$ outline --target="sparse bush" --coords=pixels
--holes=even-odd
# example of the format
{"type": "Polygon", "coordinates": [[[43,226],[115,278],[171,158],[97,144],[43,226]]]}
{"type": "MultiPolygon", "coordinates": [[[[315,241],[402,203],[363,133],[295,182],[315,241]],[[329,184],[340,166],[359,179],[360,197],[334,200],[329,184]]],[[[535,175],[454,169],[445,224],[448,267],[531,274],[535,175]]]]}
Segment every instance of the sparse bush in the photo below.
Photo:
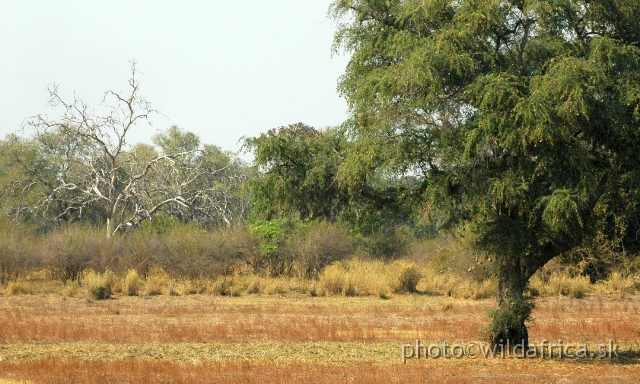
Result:
{"type": "Polygon", "coordinates": [[[605,293],[611,294],[616,292],[622,295],[626,293],[630,294],[635,292],[635,284],[632,278],[625,277],[625,276],[618,272],[613,272],[606,280],[597,282],[596,285],[598,291],[605,293]]]}
{"type": "Polygon", "coordinates": [[[240,289],[234,286],[234,279],[225,276],[217,278],[213,281],[209,283],[207,287],[205,292],[212,295],[223,296],[236,296],[240,295],[240,289]]]}
{"type": "Polygon", "coordinates": [[[321,270],[326,266],[336,261],[344,259],[352,253],[354,249],[354,244],[349,234],[345,229],[333,224],[326,222],[321,222],[306,227],[300,230],[295,236],[291,236],[287,241],[286,246],[287,251],[292,252],[293,269],[298,277],[305,278],[310,278],[317,277],[321,270]]]}
{"type": "Polygon", "coordinates": [[[287,291],[287,285],[284,279],[272,278],[267,278],[265,282],[263,290],[265,294],[270,295],[274,295],[285,294],[287,291]]]}
{"type": "Polygon", "coordinates": [[[69,297],[73,297],[77,296],[80,290],[80,285],[78,281],[76,280],[67,280],[64,285],[63,291],[63,295],[69,297]]]}
{"type": "Polygon", "coordinates": [[[350,280],[349,279],[346,283],[342,293],[343,293],[344,296],[352,297],[350,296],[357,296],[358,292],[356,288],[350,280]]]}
{"type": "Polygon", "coordinates": [[[219,229],[212,232],[208,232],[186,226],[179,226],[164,234],[160,240],[161,246],[155,257],[159,266],[169,273],[172,277],[183,277],[191,279],[212,278],[217,276],[230,274],[233,268],[240,261],[251,263],[253,259],[252,255],[254,243],[250,234],[241,228],[227,229],[219,229]]]}
{"type": "Polygon", "coordinates": [[[58,230],[46,236],[43,247],[44,261],[54,275],[64,282],[68,280],[79,280],[84,270],[89,268],[95,260],[96,249],[100,248],[98,244],[105,238],[103,233],[88,229],[75,227],[72,227],[58,230]]]}
{"type": "Polygon", "coordinates": [[[175,284],[175,292],[179,295],[189,295],[200,294],[206,291],[206,284],[199,280],[182,279],[175,284]]]}
{"type": "Polygon", "coordinates": [[[255,294],[260,293],[261,289],[261,285],[259,279],[255,277],[249,281],[244,290],[246,294],[255,294]]]}
{"type": "Polygon", "coordinates": [[[373,258],[381,258],[385,260],[390,260],[398,258],[407,254],[410,248],[410,238],[403,230],[392,227],[386,227],[380,229],[363,239],[364,241],[364,248],[373,258]]]}
{"type": "Polygon", "coordinates": [[[36,240],[26,232],[26,230],[20,227],[14,228],[4,225],[0,222],[0,237],[3,241],[0,241],[0,285],[6,286],[10,281],[18,279],[26,274],[30,270],[38,267],[38,263],[36,245],[36,240]]]}
{"type": "Polygon", "coordinates": [[[585,276],[581,276],[571,277],[568,272],[560,269],[555,269],[552,273],[548,274],[544,272],[540,274],[535,274],[530,280],[528,285],[531,296],[535,296],[535,293],[546,296],[570,296],[576,298],[583,298],[592,288],[589,277],[585,276]]]}

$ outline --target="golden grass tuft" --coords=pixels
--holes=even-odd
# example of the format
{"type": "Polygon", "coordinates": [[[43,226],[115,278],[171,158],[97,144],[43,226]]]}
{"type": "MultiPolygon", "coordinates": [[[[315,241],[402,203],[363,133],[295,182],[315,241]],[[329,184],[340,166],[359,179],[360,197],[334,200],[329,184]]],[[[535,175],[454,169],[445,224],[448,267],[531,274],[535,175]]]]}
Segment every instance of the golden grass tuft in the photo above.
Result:
{"type": "Polygon", "coordinates": [[[76,280],[67,280],[64,285],[64,286],[62,290],[62,294],[67,297],[77,297],[81,289],[81,287],[78,281],[76,280]]]}
{"type": "Polygon", "coordinates": [[[168,294],[170,293],[170,286],[169,288],[170,277],[165,271],[159,268],[155,268],[150,270],[147,276],[143,285],[142,294],[149,296],[168,294]]]}
{"type": "Polygon", "coordinates": [[[121,282],[122,292],[123,295],[132,296],[138,296],[141,286],[141,281],[140,277],[138,273],[135,269],[130,269],[125,276],[121,282]]]}
{"type": "Polygon", "coordinates": [[[30,283],[21,279],[17,279],[19,280],[10,281],[5,288],[5,293],[9,295],[33,294],[34,290],[30,283]]]}
{"type": "Polygon", "coordinates": [[[625,276],[618,272],[613,272],[608,279],[603,281],[599,281],[594,285],[596,290],[601,293],[610,294],[614,293],[618,293],[621,295],[628,294],[632,294],[636,293],[636,285],[633,277],[625,276]]]}

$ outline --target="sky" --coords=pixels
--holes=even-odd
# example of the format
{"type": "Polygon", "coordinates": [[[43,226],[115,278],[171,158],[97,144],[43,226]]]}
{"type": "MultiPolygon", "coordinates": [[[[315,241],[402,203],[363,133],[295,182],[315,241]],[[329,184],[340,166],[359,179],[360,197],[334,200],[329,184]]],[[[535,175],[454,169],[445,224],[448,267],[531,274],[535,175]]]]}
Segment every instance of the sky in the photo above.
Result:
{"type": "Polygon", "coordinates": [[[142,1],[0,0],[0,137],[19,130],[26,118],[39,114],[58,116],[61,111],[48,106],[47,85],[57,84],[64,99],[71,101],[75,94],[91,105],[99,105],[106,90],[125,92],[130,74],[130,60],[136,60],[141,92],[162,114],[153,117],[153,127],[138,127],[131,135],[129,142],[147,142],[156,131],[175,125],[199,135],[203,143],[217,145],[226,150],[236,151],[240,149],[239,139],[244,136],[252,137],[276,127],[302,122],[317,128],[338,125],[347,118],[347,104],[336,91],[338,77],[344,72],[348,57],[331,55],[331,45],[336,24],[326,16],[330,0],[276,0],[142,1]]]}

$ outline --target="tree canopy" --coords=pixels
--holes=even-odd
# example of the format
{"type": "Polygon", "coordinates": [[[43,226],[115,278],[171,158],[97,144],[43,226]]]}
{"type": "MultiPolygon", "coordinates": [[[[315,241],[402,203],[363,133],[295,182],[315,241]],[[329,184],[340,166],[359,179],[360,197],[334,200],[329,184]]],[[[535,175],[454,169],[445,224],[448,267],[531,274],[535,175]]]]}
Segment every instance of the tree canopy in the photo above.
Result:
{"type": "Polygon", "coordinates": [[[421,209],[428,211],[434,207],[451,215],[451,222],[470,222],[479,235],[478,245],[495,255],[499,280],[498,307],[487,335],[495,343],[529,341],[525,324],[533,305],[522,295],[532,274],[554,257],[576,248],[600,231],[626,250],[638,249],[638,230],[640,143],[640,1],[588,1],[545,0],[525,1],[479,0],[338,0],[333,3],[329,12],[337,23],[334,50],[352,55],[338,88],[348,102],[352,118],[346,123],[364,151],[350,151],[346,164],[384,168],[400,173],[410,171],[421,180],[415,193],[421,195],[421,209]]]}

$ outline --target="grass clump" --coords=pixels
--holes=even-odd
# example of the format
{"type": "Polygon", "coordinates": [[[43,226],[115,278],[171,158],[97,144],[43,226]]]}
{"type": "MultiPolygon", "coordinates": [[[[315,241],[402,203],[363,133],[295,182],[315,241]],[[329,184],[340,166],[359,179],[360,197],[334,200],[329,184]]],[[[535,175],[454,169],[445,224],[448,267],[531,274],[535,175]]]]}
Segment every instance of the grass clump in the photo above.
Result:
{"type": "Polygon", "coordinates": [[[31,294],[33,293],[33,289],[31,285],[24,280],[18,279],[19,280],[12,281],[7,284],[5,291],[8,295],[31,294]]]}
{"type": "Polygon", "coordinates": [[[570,296],[577,299],[582,298],[593,289],[588,276],[577,276],[573,277],[566,271],[555,271],[547,276],[536,274],[530,279],[529,286],[529,290],[542,296],[570,296]]]}
{"type": "Polygon", "coordinates": [[[63,289],[62,294],[67,297],[73,297],[77,296],[80,291],[81,286],[77,280],[70,280],[70,279],[65,282],[63,289]]]}
{"type": "Polygon", "coordinates": [[[129,296],[137,296],[141,287],[141,282],[140,277],[138,273],[135,269],[130,269],[127,273],[123,280],[121,284],[122,286],[122,294],[129,296]]]}
{"type": "Polygon", "coordinates": [[[149,273],[144,283],[142,293],[148,296],[161,295],[164,293],[169,293],[169,283],[170,277],[163,269],[159,268],[153,268],[149,273]]]}
{"type": "Polygon", "coordinates": [[[417,286],[423,276],[417,266],[413,263],[408,264],[400,261],[394,263],[396,266],[396,277],[392,288],[395,293],[413,293],[417,292],[417,286]]]}
{"type": "Polygon", "coordinates": [[[330,265],[323,270],[319,277],[319,286],[321,287],[321,291],[327,294],[334,295],[341,295],[345,287],[347,276],[347,271],[342,264],[343,263],[338,262],[330,265]]]}
{"type": "Polygon", "coordinates": [[[97,300],[105,300],[111,298],[116,280],[116,275],[112,272],[108,270],[101,274],[91,270],[86,275],[83,280],[84,285],[85,285],[90,296],[97,300]]]}

